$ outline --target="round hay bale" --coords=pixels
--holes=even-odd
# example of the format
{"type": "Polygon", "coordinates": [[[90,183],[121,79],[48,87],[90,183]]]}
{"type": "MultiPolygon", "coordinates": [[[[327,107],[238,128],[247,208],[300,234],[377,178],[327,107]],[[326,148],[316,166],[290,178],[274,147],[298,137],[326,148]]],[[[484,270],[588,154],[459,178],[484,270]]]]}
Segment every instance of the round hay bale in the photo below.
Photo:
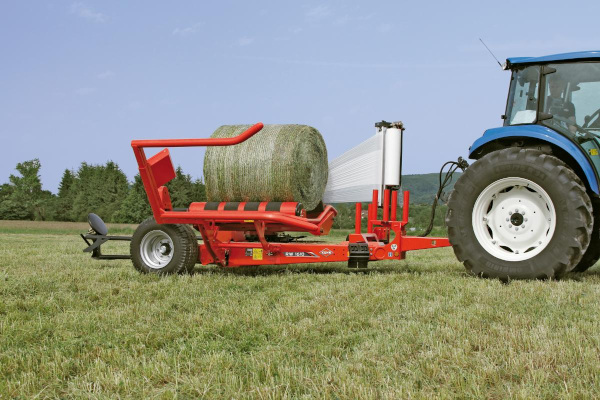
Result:
{"type": "MultiPolygon", "coordinates": [[[[204,160],[204,173],[207,197],[208,201],[292,201],[301,202],[308,211],[315,209],[321,200],[328,179],[328,167],[326,146],[320,133],[314,128],[304,125],[265,125],[263,129],[245,142],[232,146],[220,146],[208,147],[204,160]]],[[[212,138],[225,138],[237,136],[252,125],[226,125],[220,127],[213,133],[212,138]]]]}

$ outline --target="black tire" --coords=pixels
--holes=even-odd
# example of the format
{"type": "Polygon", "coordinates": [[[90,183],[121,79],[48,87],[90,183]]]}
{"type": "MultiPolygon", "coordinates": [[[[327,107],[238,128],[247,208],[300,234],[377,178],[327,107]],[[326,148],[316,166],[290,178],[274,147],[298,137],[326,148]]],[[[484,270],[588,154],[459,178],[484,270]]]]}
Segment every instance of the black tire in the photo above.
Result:
{"type": "MultiPolygon", "coordinates": [[[[492,152],[474,163],[464,172],[456,183],[449,200],[446,218],[449,239],[456,256],[471,274],[488,278],[498,278],[502,280],[517,279],[537,279],[558,278],[573,268],[580,261],[590,242],[593,219],[590,199],[582,183],[575,173],[564,163],[555,157],[532,149],[510,148],[492,152]],[[527,179],[540,187],[544,190],[554,206],[556,216],[554,233],[540,252],[531,258],[513,261],[497,258],[485,249],[475,235],[472,220],[476,201],[481,193],[492,184],[506,178],[527,179]]],[[[508,222],[506,227],[514,229],[508,222]]]]}
{"type": "Polygon", "coordinates": [[[187,265],[186,263],[186,273],[193,273],[195,266],[198,261],[199,254],[198,241],[194,229],[189,225],[182,225],[188,233],[189,238],[188,239],[191,244],[192,242],[192,247],[194,247],[190,255],[191,259],[187,265]]]}
{"type": "Polygon", "coordinates": [[[194,233],[190,226],[178,224],[157,224],[154,218],[149,218],[141,223],[134,233],[130,247],[130,252],[133,265],[136,270],[143,273],[152,273],[162,275],[191,272],[198,258],[198,244],[194,233]],[[165,252],[160,252],[159,248],[165,252]]]}
{"type": "Polygon", "coordinates": [[[594,221],[590,244],[587,249],[581,260],[571,272],[584,272],[596,264],[600,258],[600,198],[594,196],[592,199],[594,221]]]}

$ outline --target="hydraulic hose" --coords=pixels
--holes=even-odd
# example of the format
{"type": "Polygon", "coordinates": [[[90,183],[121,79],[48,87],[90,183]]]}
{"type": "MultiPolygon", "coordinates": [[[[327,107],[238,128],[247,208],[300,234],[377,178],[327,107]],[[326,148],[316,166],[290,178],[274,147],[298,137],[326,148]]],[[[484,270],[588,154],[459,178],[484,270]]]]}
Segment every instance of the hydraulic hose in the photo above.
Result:
{"type": "Polygon", "coordinates": [[[459,157],[457,161],[448,161],[442,165],[439,174],[439,187],[435,197],[432,205],[431,212],[430,222],[424,233],[420,234],[419,237],[424,237],[430,234],[433,228],[434,223],[435,213],[438,202],[442,196],[444,190],[452,181],[452,177],[455,172],[460,169],[464,172],[469,166],[468,162],[461,157],[459,157]],[[444,169],[449,165],[449,169],[444,173],[444,169]],[[442,179],[443,174],[444,178],[442,179]]]}

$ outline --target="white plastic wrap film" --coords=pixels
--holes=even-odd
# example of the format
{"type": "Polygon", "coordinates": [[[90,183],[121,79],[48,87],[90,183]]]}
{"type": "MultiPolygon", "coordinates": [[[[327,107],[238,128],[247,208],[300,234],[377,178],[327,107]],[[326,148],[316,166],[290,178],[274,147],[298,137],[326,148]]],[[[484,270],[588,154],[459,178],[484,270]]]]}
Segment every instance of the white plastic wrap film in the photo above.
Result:
{"type": "Polygon", "coordinates": [[[388,128],[385,133],[384,164],[385,162],[384,171],[384,185],[389,186],[400,186],[401,149],[402,141],[401,140],[402,133],[400,129],[394,128],[388,128]]]}
{"type": "Polygon", "coordinates": [[[329,173],[328,180],[323,197],[323,202],[329,203],[368,202],[372,200],[372,190],[381,188],[383,168],[383,133],[377,133],[377,134],[333,160],[329,162],[329,173]]]}

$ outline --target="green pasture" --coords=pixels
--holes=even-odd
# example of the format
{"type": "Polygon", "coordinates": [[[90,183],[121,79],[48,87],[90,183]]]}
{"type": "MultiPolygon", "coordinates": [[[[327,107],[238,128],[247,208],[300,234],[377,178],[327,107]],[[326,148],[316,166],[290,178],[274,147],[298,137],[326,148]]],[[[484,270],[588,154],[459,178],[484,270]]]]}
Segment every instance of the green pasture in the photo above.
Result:
{"type": "MultiPolygon", "coordinates": [[[[600,269],[596,267],[583,274],[571,275],[562,281],[502,282],[469,277],[448,248],[409,253],[405,261],[373,263],[367,273],[350,272],[341,263],[230,269],[198,266],[192,275],[161,277],[138,274],[128,261],[95,261],[82,253],[83,243],[76,233],[86,231],[86,224],[0,222],[0,399],[23,398],[211,398],[304,399],[313,398],[355,399],[452,398],[495,399],[518,398],[599,398],[600,392],[600,269]]],[[[134,226],[111,227],[114,233],[130,233],[134,226]]],[[[332,239],[341,240],[346,232],[336,232],[332,239]]]]}

